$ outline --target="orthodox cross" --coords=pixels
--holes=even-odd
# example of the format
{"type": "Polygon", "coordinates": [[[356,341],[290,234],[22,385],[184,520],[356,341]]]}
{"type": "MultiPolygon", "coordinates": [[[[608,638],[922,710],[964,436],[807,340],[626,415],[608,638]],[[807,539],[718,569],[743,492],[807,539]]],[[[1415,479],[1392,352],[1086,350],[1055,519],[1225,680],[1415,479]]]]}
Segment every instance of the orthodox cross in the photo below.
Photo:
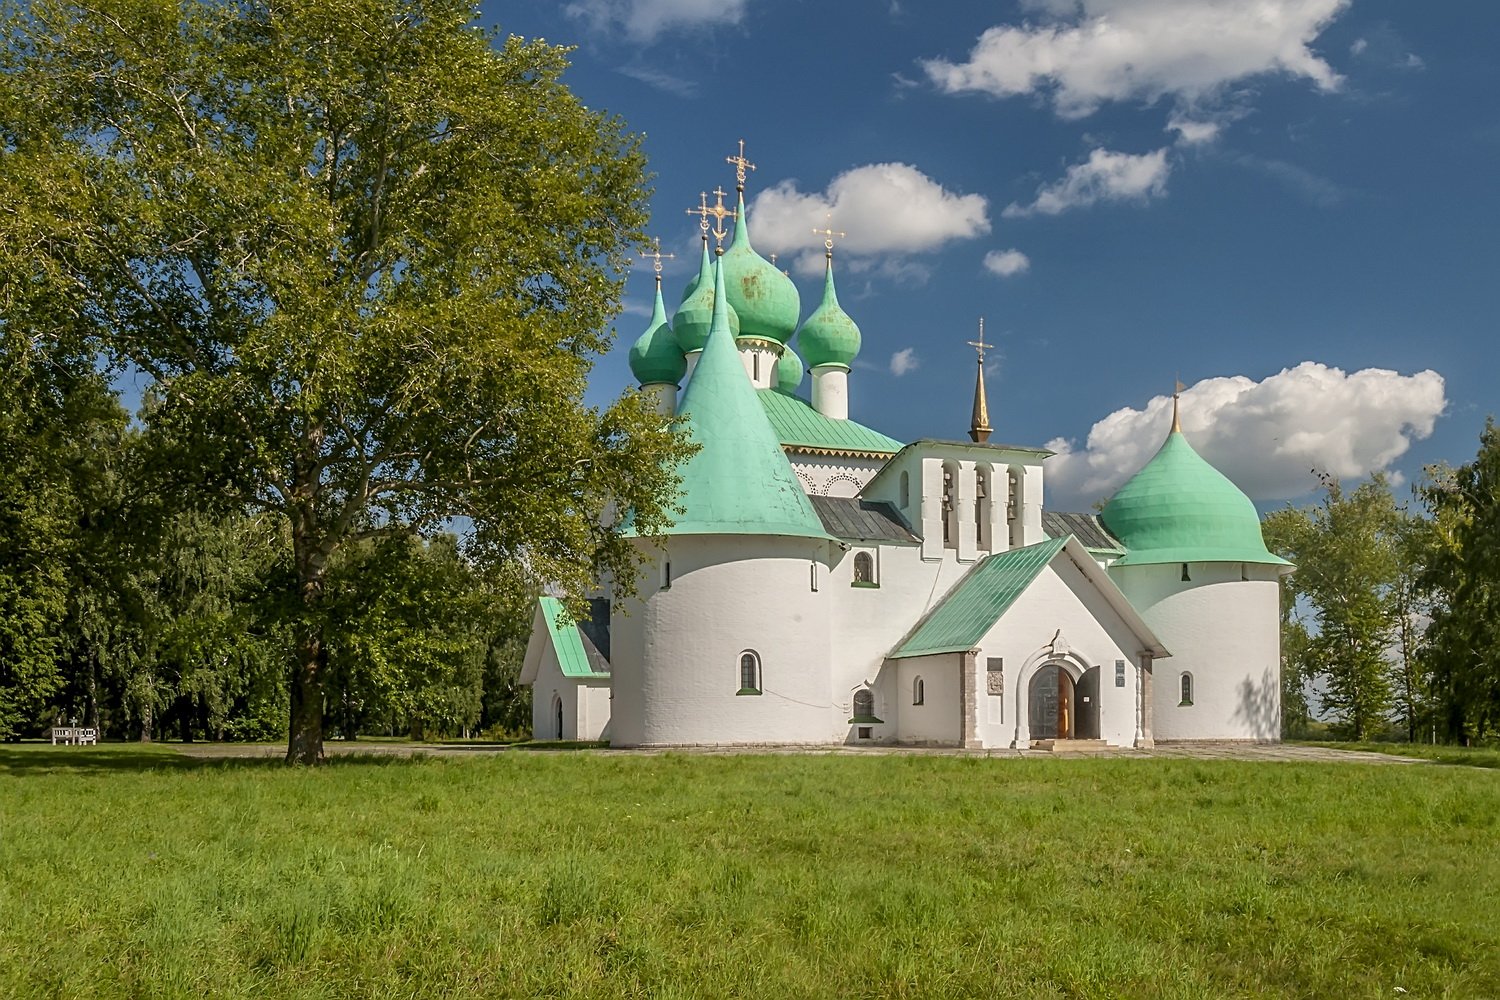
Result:
{"type": "Polygon", "coordinates": [[[982,316],[979,320],[979,340],[967,342],[969,346],[975,347],[978,353],[978,361],[981,366],[983,363],[985,349],[994,347],[994,345],[983,342],[984,330],[983,331],[984,322],[982,316]]]}
{"type": "Polygon", "coordinates": [[[736,156],[726,157],[726,162],[736,167],[736,174],[737,190],[743,193],[746,174],[746,170],[755,170],[755,165],[744,157],[745,142],[741,138],[738,142],[739,150],[736,156]]]}
{"type": "Polygon", "coordinates": [[[834,237],[844,238],[848,235],[841,231],[835,231],[831,229],[831,213],[827,213],[828,228],[811,230],[814,235],[820,235],[824,237],[825,257],[831,259],[834,245],[834,237]]]}
{"type": "Polygon", "coordinates": [[[675,259],[675,253],[670,253],[663,254],[660,249],[660,237],[655,237],[653,241],[653,251],[642,255],[642,260],[652,260],[657,287],[660,291],[663,267],[661,262],[665,259],[675,259]]]}
{"type": "Polygon", "coordinates": [[[722,254],[722,242],[729,234],[728,230],[723,227],[723,220],[727,218],[737,218],[737,210],[726,208],[722,202],[727,193],[717,186],[714,192],[716,199],[716,204],[712,207],[707,209],[708,214],[715,218],[715,228],[711,231],[717,240],[716,253],[722,254]]]}
{"type": "Polygon", "coordinates": [[[1186,387],[1180,380],[1180,376],[1174,376],[1174,391],[1172,395],[1173,405],[1173,416],[1172,431],[1180,433],[1181,431],[1179,402],[1181,393],[1186,387]]]}
{"type": "Polygon", "coordinates": [[[700,207],[687,209],[686,214],[699,216],[703,242],[706,244],[708,240],[710,227],[708,220],[713,213],[707,203],[707,192],[700,192],[700,207]]]}

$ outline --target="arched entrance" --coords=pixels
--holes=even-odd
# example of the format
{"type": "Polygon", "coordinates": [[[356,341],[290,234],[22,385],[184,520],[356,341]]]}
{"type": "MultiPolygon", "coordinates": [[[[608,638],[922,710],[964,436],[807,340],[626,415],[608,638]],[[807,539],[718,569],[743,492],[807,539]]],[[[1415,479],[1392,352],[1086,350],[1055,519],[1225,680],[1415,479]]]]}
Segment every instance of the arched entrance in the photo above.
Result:
{"type": "Polygon", "coordinates": [[[560,696],[554,694],[553,699],[553,704],[555,724],[554,738],[560,740],[564,738],[564,721],[563,704],[560,696]]]}
{"type": "Polygon", "coordinates": [[[1069,672],[1057,663],[1048,663],[1038,668],[1030,682],[1028,694],[1028,719],[1030,740],[1076,738],[1075,684],[1069,672]]]}

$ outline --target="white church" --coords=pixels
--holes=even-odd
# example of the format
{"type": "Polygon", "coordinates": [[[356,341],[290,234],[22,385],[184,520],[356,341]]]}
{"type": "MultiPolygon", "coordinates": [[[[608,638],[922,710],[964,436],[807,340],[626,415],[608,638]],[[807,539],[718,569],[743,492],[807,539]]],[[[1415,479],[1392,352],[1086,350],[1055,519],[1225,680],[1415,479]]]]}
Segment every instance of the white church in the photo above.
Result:
{"type": "Polygon", "coordinates": [[[860,329],[837,303],[830,247],[822,300],[804,321],[795,284],[751,246],[740,165],[738,210],[704,208],[702,265],[669,323],[662,298],[659,262],[654,316],[630,353],[631,370],[665,416],[676,416],[700,448],[683,466],[678,520],[660,537],[636,537],[646,573],[632,598],[594,600],[594,620],[574,624],[551,597],[539,601],[520,679],[532,687],[536,739],[607,740],[613,746],[927,745],[972,748],[1149,747],[1160,741],[1276,741],[1280,733],[1278,579],[1293,567],[1267,550],[1251,500],[1193,450],[1174,420],[1159,451],[1097,514],[1053,512],[1044,505],[1044,449],[990,442],[981,345],[969,441],[923,439],[905,444],[849,419],[850,368],[860,348],[860,329]],[[736,218],[732,243],[711,256],[707,218],[736,218]],[[808,372],[811,396],[798,395],[808,372]]]}

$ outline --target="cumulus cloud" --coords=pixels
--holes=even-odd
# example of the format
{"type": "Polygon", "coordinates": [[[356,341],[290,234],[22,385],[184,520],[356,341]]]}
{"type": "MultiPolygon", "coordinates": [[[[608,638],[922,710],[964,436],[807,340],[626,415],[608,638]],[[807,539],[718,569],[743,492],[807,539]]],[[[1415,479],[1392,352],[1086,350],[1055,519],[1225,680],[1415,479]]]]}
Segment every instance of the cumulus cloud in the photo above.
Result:
{"type": "Polygon", "coordinates": [[[1097,148],[1091,152],[1087,160],[1069,167],[1062,178],[1039,188],[1035,200],[1027,206],[1012,202],[1002,213],[1005,217],[1018,217],[1036,214],[1055,215],[1072,208],[1085,207],[1103,201],[1144,201],[1165,195],[1167,181],[1171,171],[1167,147],[1145,154],[1131,154],[1097,148]]]}
{"type": "Polygon", "coordinates": [[[1166,95],[1191,102],[1213,97],[1235,82],[1263,74],[1283,74],[1309,80],[1321,90],[1337,89],[1341,77],[1310,46],[1351,0],[1091,0],[1035,0],[1027,6],[1040,17],[1037,22],[995,26],[983,32],[965,62],[930,59],[921,63],[930,80],[947,93],[977,92],[1002,97],[1040,93],[1047,95],[1060,116],[1083,117],[1107,101],[1155,100],[1166,95]]]}
{"type": "Polygon", "coordinates": [[[1002,277],[1008,277],[1023,273],[1030,269],[1030,261],[1026,254],[1016,249],[994,250],[986,254],[983,261],[985,268],[995,275],[1002,277]]]}
{"type": "MultiPolygon", "coordinates": [[[[1410,375],[1374,368],[1349,373],[1310,360],[1258,382],[1244,376],[1210,378],[1182,392],[1181,419],[1184,432],[1197,451],[1256,501],[1299,497],[1316,487],[1313,469],[1351,480],[1387,468],[1407,451],[1413,441],[1428,437],[1446,405],[1444,378],[1430,369],[1410,375]]],[[[1094,424],[1082,449],[1064,438],[1047,443],[1057,454],[1045,464],[1050,505],[1083,509],[1096,500],[1109,496],[1152,457],[1170,428],[1171,397],[1158,395],[1142,409],[1122,408],[1094,424]]]]}
{"type": "Polygon", "coordinates": [[[1175,111],[1169,118],[1166,131],[1177,133],[1179,143],[1183,145],[1203,145],[1214,142],[1222,132],[1223,123],[1218,120],[1195,118],[1175,111]]]}
{"type": "Polygon", "coordinates": [[[899,378],[920,366],[920,362],[915,353],[915,348],[909,347],[894,352],[890,359],[889,366],[891,373],[899,378]]]}
{"type": "Polygon", "coordinates": [[[801,273],[817,273],[822,267],[821,237],[813,234],[813,228],[825,228],[831,212],[832,228],[848,233],[840,242],[840,251],[869,266],[871,260],[893,252],[916,253],[936,250],[950,242],[982,236],[990,231],[987,199],[981,195],[956,193],[948,190],[915,167],[901,162],[859,166],[837,175],[823,192],[803,192],[792,179],[762,191],[749,206],[752,231],[757,249],[795,255],[795,265],[801,273]]]}
{"type": "Polygon", "coordinates": [[[742,21],[748,0],[573,0],[563,8],[569,16],[584,22],[595,32],[621,33],[634,42],[650,42],[666,32],[681,29],[701,29],[725,24],[734,26],[742,21]]]}

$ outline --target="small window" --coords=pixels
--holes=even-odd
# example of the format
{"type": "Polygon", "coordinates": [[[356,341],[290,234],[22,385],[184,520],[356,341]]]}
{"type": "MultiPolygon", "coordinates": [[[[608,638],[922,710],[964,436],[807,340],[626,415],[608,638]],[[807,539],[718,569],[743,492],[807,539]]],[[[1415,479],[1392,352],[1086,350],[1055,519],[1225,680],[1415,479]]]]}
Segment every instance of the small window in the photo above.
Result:
{"type": "Polygon", "coordinates": [[[1179,707],[1190,706],[1193,704],[1193,679],[1191,674],[1187,672],[1182,672],[1180,679],[1180,698],[1179,707]]]}
{"type": "Polygon", "coordinates": [[[818,592],[818,565],[816,561],[810,562],[810,588],[811,592],[818,592]]]}
{"type": "Polygon", "coordinates": [[[900,506],[907,509],[910,505],[910,475],[908,471],[903,471],[900,476],[900,506]]]}
{"type": "Polygon", "coordinates": [[[752,365],[753,371],[752,376],[754,381],[758,383],[761,377],[761,359],[759,351],[752,351],[752,365]]]}
{"type": "Polygon", "coordinates": [[[670,589],[672,585],[672,568],[670,560],[664,562],[662,582],[662,589],[670,589]]]}
{"type": "Polygon", "coordinates": [[[739,663],[740,671],[740,687],[737,694],[742,695],[761,695],[761,665],[758,655],[753,651],[747,650],[741,654],[739,663]]]}
{"type": "Polygon", "coordinates": [[[874,712],[875,703],[873,691],[868,688],[861,688],[855,692],[853,699],[853,710],[854,716],[851,722],[860,723],[878,723],[883,721],[875,717],[874,712]]]}
{"type": "Polygon", "coordinates": [[[1185,562],[1181,564],[1181,582],[1190,582],[1191,580],[1188,563],[1185,562]]]}
{"type": "Polygon", "coordinates": [[[868,552],[859,552],[854,556],[853,565],[853,586],[877,587],[875,577],[875,565],[873,555],[868,552]]]}
{"type": "Polygon", "coordinates": [[[1117,659],[1115,662],[1115,687],[1122,688],[1126,686],[1126,660],[1117,659]]]}
{"type": "Polygon", "coordinates": [[[857,738],[861,740],[867,740],[872,738],[873,728],[869,726],[861,726],[857,728],[857,738]]]}
{"type": "Polygon", "coordinates": [[[919,706],[924,705],[925,701],[925,686],[922,678],[919,676],[914,679],[913,686],[913,706],[919,706]]]}

